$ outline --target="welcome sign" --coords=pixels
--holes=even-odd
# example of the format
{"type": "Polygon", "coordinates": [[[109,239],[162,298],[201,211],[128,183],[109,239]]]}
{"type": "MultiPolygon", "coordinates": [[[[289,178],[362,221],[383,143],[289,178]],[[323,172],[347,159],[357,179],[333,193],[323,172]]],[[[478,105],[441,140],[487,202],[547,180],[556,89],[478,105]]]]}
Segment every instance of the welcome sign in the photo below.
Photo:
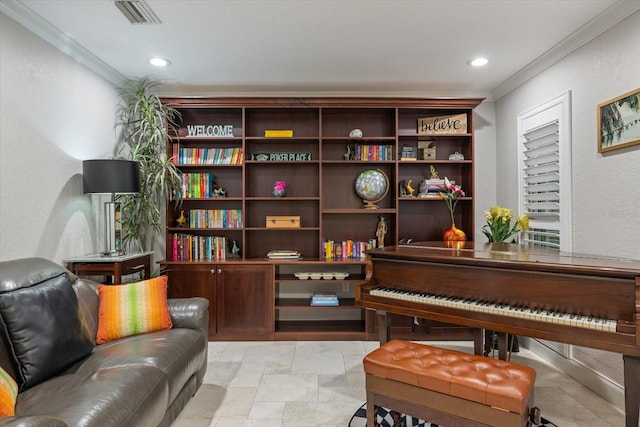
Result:
{"type": "Polygon", "coordinates": [[[213,138],[233,137],[233,125],[229,124],[196,124],[192,125],[187,125],[187,137],[213,138]]]}

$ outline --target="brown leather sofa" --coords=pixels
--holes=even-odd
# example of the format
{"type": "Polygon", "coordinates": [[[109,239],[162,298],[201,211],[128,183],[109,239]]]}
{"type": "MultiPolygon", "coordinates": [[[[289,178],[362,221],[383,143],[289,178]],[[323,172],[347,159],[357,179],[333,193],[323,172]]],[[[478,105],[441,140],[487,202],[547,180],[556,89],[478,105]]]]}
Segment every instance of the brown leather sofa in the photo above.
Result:
{"type": "Polygon", "coordinates": [[[23,378],[16,405],[16,417],[0,417],[0,425],[28,427],[123,426],[141,427],[169,426],[202,384],[207,365],[208,300],[201,298],[169,299],[169,309],[173,325],[171,329],[131,336],[100,345],[95,344],[99,303],[96,282],[80,279],[59,265],[40,257],[0,262],[0,298],[9,298],[0,312],[0,364],[14,379],[23,378]],[[26,383],[24,372],[16,358],[16,349],[23,352],[21,362],[28,361],[30,368],[26,383]],[[24,311],[17,317],[11,310],[17,307],[24,311]],[[55,350],[43,357],[42,348],[55,350]],[[20,343],[6,342],[18,336],[20,343]],[[69,313],[60,317],[59,312],[69,313]]]}

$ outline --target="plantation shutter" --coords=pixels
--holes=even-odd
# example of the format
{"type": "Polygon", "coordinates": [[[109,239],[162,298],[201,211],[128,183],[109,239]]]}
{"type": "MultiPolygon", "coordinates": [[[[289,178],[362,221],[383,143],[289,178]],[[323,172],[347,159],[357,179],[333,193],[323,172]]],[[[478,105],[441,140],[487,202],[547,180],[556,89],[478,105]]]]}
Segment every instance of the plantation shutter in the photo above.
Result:
{"type": "Polygon", "coordinates": [[[524,233],[522,242],[531,244],[559,249],[560,245],[560,160],[558,121],[556,120],[525,132],[523,146],[523,195],[524,213],[530,217],[530,230],[524,233]]]}
{"type": "Polygon", "coordinates": [[[518,130],[520,145],[519,155],[520,169],[520,215],[529,215],[529,230],[522,233],[520,237],[521,243],[567,251],[571,251],[571,169],[569,92],[540,106],[518,116],[518,130]]]}

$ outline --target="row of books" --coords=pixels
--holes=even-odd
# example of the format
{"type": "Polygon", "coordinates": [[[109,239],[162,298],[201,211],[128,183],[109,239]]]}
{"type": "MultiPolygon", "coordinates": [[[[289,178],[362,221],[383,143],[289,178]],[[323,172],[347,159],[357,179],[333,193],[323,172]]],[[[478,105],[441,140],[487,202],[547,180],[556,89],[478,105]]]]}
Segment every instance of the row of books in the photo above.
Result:
{"type": "Polygon", "coordinates": [[[191,228],[243,228],[242,210],[238,209],[196,209],[188,211],[188,226],[191,228]]]}
{"type": "Polygon", "coordinates": [[[215,197],[214,191],[217,187],[215,183],[215,175],[211,173],[182,173],[182,192],[183,198],[204,198],[215,197]]]}
{"type": "Polygon", "coordinates": [[[393,160],[394,149],[394,145],[384,145],[356,144],[355,151],[355,160],[380,161],[389,161],[393,160]]]}
{"type": "Polygon", "coordinates": [[[171,233],[172,256],[174,261],[215,260],[226,260],[227,246],[228,242],[225,236],[200,236],[181,233],[171,233]]]}
{"type": "Polygon", "coordinates": [[[177,143],[173,145],[173,158],[181,165],[205,164],[224,165],[239,165],[243,163],[244,157],[242,147],[214,148],[202,148],[180,147],[177,143]]]}
{"type": "Polygon", "coordinates": [[[366,255],[366,251],[376,247],[376,239],[372,239],[368,241],[356,241],[350,240],[339,242],[335,242],[331,240],[324,241],[322,247],[323,249],[322,258],[326,260],[339,259],[364,259],[366,255]]]}
{"type": "Polygon", "coordinates": [[[310,306],[339,306],[339,301],[337,295],[334,293],[314,293],[311,298],[310,306]]]}

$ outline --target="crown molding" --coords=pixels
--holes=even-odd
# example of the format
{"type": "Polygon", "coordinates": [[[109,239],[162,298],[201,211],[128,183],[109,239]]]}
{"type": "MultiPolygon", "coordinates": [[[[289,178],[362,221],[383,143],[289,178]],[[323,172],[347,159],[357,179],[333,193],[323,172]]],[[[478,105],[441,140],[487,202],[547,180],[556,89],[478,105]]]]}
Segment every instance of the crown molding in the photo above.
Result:
{"type": "Polygon", "coordinates": [[[118,87],[123,85],[126,80],[126,77],[110,66],[81,45],[53,26],[23,4],[18,0],[0,0],[0,12],[14,20],[38,36],[78,62],[91,70],[109,82],[118,87]]]}
{"type": "Polygon", "coordinates": [[[574,32],[565,39],[550,49],[538,58],[510,77],[493,90],[493,99],[497,100],[504,96],[564,58],[634,13],[640,10],[640,1],[632,0],[620,0],[607,9],[598,16],[574,32]]]}

